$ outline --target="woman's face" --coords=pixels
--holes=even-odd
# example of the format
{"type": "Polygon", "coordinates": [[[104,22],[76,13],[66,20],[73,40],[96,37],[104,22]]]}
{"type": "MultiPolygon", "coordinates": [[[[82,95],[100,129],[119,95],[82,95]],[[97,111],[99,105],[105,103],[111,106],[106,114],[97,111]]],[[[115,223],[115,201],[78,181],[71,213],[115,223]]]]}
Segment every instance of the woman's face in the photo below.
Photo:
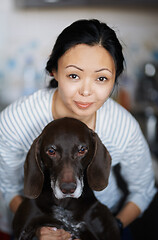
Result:
{"type": "Polygon", "coordinates": [[[111,55],[101,46],[97,45],[91,46],[84,44],[80,44],[73,47],[66,52],[58,61],[58,70],[53,72],[55,78],[58,82],[58,96],[61,102],[70,114],[71,111],[72,116],[78,116],[82,117],[91,115],[95,113],[103,104],[107,99],[111,93],[114,86],[115,78],[115,66],[114,61],[111,55]]]}

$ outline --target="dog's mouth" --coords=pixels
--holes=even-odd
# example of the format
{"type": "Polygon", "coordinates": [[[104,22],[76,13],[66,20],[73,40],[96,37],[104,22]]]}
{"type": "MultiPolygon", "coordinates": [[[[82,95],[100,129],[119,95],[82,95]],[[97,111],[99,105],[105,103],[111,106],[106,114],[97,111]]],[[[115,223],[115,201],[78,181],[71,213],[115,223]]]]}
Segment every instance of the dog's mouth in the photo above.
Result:
{"type": "Polygon", "coordinates": [[[51,183],[51,187],[56,198],[59,199],[68,198],[66,197],[75,198],[79,198],[81,196],[83,189],[84,184],[83,183],[83,179],[78,179],[77,177],[76,182],[76,183],[71,182],[69,183],[61,183],[60,185],[58,179],[55,183],[52,179],[51,183]]]}

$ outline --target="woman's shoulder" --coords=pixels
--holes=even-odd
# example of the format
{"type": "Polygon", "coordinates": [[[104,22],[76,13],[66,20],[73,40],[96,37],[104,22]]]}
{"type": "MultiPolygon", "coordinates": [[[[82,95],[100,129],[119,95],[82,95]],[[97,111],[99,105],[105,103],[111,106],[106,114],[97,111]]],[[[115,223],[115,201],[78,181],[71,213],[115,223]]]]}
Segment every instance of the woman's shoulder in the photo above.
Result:
{"type": "Polygon", "coordinates": [[[21,100],[25,102],[26,101],[33,101],[33,100],[37,102],[34,102],[38,104],[40,102],[48,102],[52,96],[55,90],[56,89],[43,88],[38,90],[32,94],[28,96],[21,97],[19,100],[21,100]]]}
{"type": "Polygon", "coordinates": [[[36,106],[39,105],[43,106],[42,105],[42,104],[46,107],[48,102],[49,105],[49,101],[51,98],[53,93],[52,89],[48,89],[44,88],[39,90],[38,90],[30,95],[24,96],[19,97],[18,99],[6,107],[1,113],[2,116],[3,114],[4,113],[9,112],[9,114],[13,114],[19,110],[21,111],[23,109],[34,108],[34,110],[36,110],[36,106]]]}
{"type": "Polygon", "coordinates": [[[129,111],[128,111],[122,106],[117,102],[111,98],[109,98],[102,106],[98,111],[97,113],[99,116],[99,120],[101,120],[105,118],[109,118],[109,120],[111,119],[112,121],[117,120],[119,120],[118,117],[129,118],[133,119],[133,117],[129,111]]]}
{"type": "Polygon", "coordinates": [[[99,110],[99,119],[101,120],[105,118],[109,119],[110,122],[110,119],[113,123],[116,122],[117,122],[117,124],[125,124],[127,123],[121,120],[131,121],[131,123],[136,124],[137,124],[137,122],[130,112],[127,110],[117,102],[111,98],[109,98],[103,105],[99,110]]]}
{"type": "Polygon", "coordinates": [[[122,147],[126,145],[130,139],[132,135],[136,130],[139,126],[137,122],[130,112],[129,112],[118,103],[112,99],[110,98],[109,98],[98,111],[97,114],[96,131],[100,137],[110,144],[117,146],[121,146],[122,147]]]}
{"type": "Polygon", "coordinates": [[[52,120],[51,107],[51,106],[53,91],[48,89],[41,89],[28,96],[23,96],[18,99],[18,100],[11,104],[5,109],[1,112],[0,117],[0,128],[3,135],[4,136],[6,135],[9,139],[9,133],[13,135],[11,136],[16,136],[16,139],[20,139],[20,141],[23,141],[24,137],[26,140],[27,138],[29,143],[38,135],[46,124],[52,120]]]}

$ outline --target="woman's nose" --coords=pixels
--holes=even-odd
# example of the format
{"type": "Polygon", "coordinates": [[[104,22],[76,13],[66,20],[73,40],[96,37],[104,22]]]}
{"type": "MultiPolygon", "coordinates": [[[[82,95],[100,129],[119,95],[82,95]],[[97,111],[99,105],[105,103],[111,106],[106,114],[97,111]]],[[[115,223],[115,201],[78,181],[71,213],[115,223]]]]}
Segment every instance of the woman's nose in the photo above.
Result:
{"type": "Polygon", "coordinates": [[[88,96],[91,95],[92,89],[91,90],[91,85],[89,81],[85,81],[85,83],[84,81],[80,89],[80,95],[84,96],[88,96]]]}

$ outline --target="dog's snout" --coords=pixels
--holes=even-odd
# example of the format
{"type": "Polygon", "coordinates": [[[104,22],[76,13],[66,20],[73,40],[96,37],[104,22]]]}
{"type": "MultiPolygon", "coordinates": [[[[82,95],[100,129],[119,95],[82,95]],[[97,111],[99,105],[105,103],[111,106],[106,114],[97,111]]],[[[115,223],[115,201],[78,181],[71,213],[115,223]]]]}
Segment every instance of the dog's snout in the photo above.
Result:
{"type": "Polygon", "coordinates": [[[64,182],[66,183],[62,183],[60,186],[60,188],[63,194],[71,194],[75,192],[77,185],[77,184],[73,182],[68,183],[64,182]]]}

